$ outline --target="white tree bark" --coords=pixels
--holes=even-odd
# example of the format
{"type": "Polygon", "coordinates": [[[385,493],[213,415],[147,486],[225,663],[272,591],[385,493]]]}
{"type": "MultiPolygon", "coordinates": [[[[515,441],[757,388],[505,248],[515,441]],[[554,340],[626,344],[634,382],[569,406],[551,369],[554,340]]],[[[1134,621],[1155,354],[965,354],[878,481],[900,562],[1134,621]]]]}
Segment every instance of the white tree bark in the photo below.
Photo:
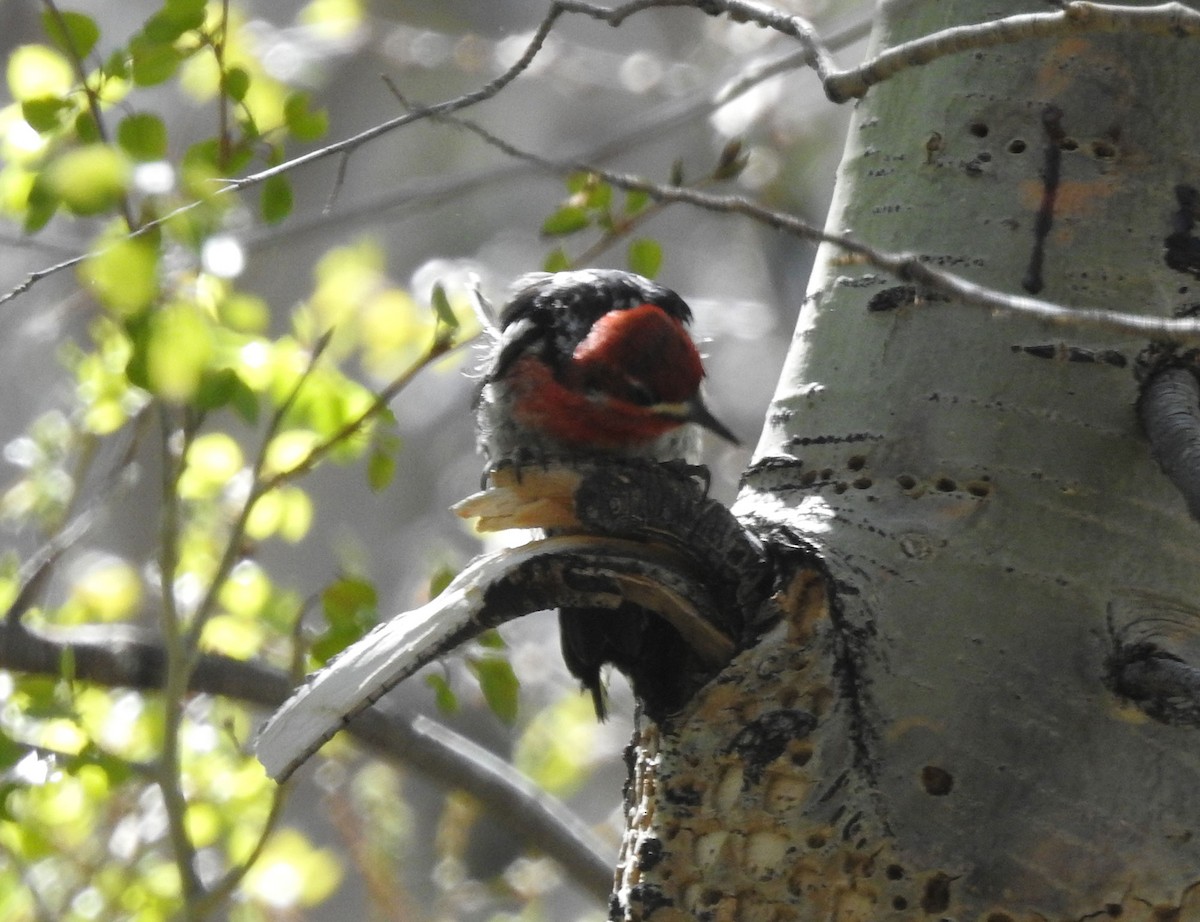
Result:
{"type": "MultiPolygon", "coordinates": [[[[712,682],[678,722],[642,733],[629,795],[629,828],[611,912],[623,919],[954,919],[1200,919],[1200,730],[1119,695],[1121,658],[1139,643],[1194,668],[1200,635],[1200,528],[1155,461],[1137,420],[1135,366],[1149,343],[1004,318],[914,292],[827,247],[821,251],[787,366],[737,512],[794,530],[821,553],[829,592],[800,565],[781,599],[789,618],[712,682]]],[[[933,263],[993,287],[1064,303],[1170,316],[1200,304],[1200,265],[1189,264],[1190,191],[1200,183],[1200,48],[1192,41],[1129,33],[1031,41],[960,54],[909,70],[871,90],[855,112],[828,227],[888,250],[914,250],[933,263]]],[[[946,28],[1046,8],[1035,2],[928,1],[881,4],[876,49],[946,28]]]]}

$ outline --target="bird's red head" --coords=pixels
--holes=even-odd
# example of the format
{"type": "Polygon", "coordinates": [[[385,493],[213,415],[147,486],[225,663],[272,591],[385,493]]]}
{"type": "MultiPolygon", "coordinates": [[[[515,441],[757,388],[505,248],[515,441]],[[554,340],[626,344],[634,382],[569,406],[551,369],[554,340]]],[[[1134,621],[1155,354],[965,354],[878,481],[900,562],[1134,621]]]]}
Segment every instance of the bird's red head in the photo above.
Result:
{"type": "Polygon", "coordinates": [[[506,388],[512,418],[524,431],[575,450],[634,453],[687,422],[696,423],[735,443],[737,438],[707,410],[699,394],[704,371],[700,356],[684,325],[692,317],[687,305],[673,292],[632,274],[612,271],[587,270],[532,277],[501,316],[502,337],[487,378],[506,388]]]}

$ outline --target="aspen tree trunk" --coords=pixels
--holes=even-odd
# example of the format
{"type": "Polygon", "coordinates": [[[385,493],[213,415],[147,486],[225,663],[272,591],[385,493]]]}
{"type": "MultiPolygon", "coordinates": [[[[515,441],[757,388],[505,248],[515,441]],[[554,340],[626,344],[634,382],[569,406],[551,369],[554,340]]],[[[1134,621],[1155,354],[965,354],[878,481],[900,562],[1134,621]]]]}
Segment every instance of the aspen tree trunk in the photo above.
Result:
{"type": "MultiPolygon", "coordinates": [[[[781,597],[788,618],[708,685],[681,720],[640,733],[628,795],[629,825],[612,905],[613,918],[655,920],[1011,920],[1104,918],[1200,921],[1200,729],[1152,717],[1114,692],[1117,651],[1142,642],[1197,666],[1200,637],[1200,528],[1156,464],[1137,420],[1135,364],[1148,343],[984,312],[912,291],[827,247],[822,250],[766,431],[735,512],[794,530],[821,553],[828,580],[798,574],[781,597]]],[[[977,282],[1062,303],[1170,316],[1200,303],[1200,266],[1188,263],[1200,176],[1200,45],[1176,38],[1126,34],[1072,36],[966,52],[906,72],[868,92],[853,119],[828,226],[885,249],[910,251],[977,282]]],[[[1045,3],[927,0],[880,7],[875,50],[948,27],[1048,8],[1045,3]]]]}

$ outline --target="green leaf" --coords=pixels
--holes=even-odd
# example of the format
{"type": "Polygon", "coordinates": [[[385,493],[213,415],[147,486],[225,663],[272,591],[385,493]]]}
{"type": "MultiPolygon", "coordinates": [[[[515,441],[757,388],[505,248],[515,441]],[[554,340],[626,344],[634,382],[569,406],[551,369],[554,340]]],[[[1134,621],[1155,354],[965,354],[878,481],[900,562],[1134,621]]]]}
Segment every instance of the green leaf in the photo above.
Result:
{"type": "Polygon", "coordinates": [[[159,43],[172,43],[189,30],[198,29],[203,25],[205,16],[204,4],[190,3],[175,3],[167,2],[164,7],[148,19],[143,27],[142,33],[149,41],[159,43]]]}
{"type": "Polygon", "coordinates": [[[117,137],[119,145],[136,160],[143,161],[162,160],[167,154],[167,130],[163,121],[158,117],[149,113],[136,113],[123,118],[117,127],[117,137]]]}
{"type": "Polygon", "coordinates": [[[169,400],[189,403],[197,393],[214,351],[213,337],[209,319],[201,309],[189,303],[176,302],[154,312],[150,315],[148,336],[146,342],[146,369],[147,383],[151,391],[169,400]]]}
{"type": "Polygon", "coordinates": [[[44,174],[39,174],[34,180],[27,199],[24,226],[24,230],[28,233],[33,233],[45,226],[56,211],[60,204],[60,200],[45,180],[44,174]]]}
{"type": "Polygon", "coordinates": [[[453,715],[459,711],[459,703],[457,697],[443,676],[436,673],[431,673],[425,677],[425,684],[434,691],[436,705],[441,712],[448,715],[453,715]]]}
{"type": "Polygon", "coordinates": [[[381,448],[376,448],[371,454],[368,460],[367,471],[368,484],[373,491],[380,492],[390,484],[396,471],[396,459],[391,453],[381,448]]]}
{"type": "Polygon", "coordinates": [[[153,41],[143,36],[137,36],[130,42],[131,66],[131,75],[134,83],[139,86],[150,86],[164,82],[173,76],[183,58],[183,54],[168,42],[153,41]]]}
{"type": "Polygon", "coordinates": [[[193,398],[192,405],[201,410],[212,410],[231,405],[247,422],[253,423],[257,421],[259,410],[257,395],[233,369],[223,368],[212,371],[206,371],[202,376],[199,388],[193,398]]]}
{"type": "Polygon", "coordinates": [[[241,102],[245,96],[250,84],[250,77],[247,71],[240,67],[233,66],[226,71],[224,85],[225,94],[234,101],[241,102]]]}
{"type": "Polygon", "coordinates": [[[84,109],[76,114],[74,127],[77,139],[82,143],[88,144],[98,142],[103,140],[94,116],[89,109],[84,109]]]}
{"type": "Polygon", "coordinates": [[[94,215],[103,213],[114,207],[124,193],[131,175],[130,163],[120,151],[106,144],[89,144],[63,153],[47,167],[46,176],[54,193],[69,210],[79,215],[94,215]]]}
{"type": "Polygon", "coordinates": [[[286,218],[291,212],[293,205],[293,199],[291,185],[289,180],[284,174],[277,174],[270,177],[263,182],[260,202],[263,219],[270,224],[278,223],[286,218]]]}
{"type": "Polygon", "coordinates": [[[60,126],[63,112],[72,108],[71,103],[61,98],[55,97],[45,97],[26,100],[21,103],[21,110],[22,116],[27,123],[38,132],[44,132],[56,129],[60,126]]]}
{"type": "Polygon", "coordinates": [[[431,295],[431,304],[434,310],[438,322],[450,331],[458,330],[459,322],[442,285],[439,281],[433,287],[431,295]]]}
{"type": "Polygon", "coordinates": [[[322,665],[366,633],[377,622],[377,597],[374,585],[364,580],[353,577],[345,577],[329,585],[322,594],[322,606],[328,628],[312,645],[311,654],[318,663],[322,665]]]}
{"type": "Polygon", "coordinates": [[[68,96],[75,82],[75,75],[71,64],[60,52],[46,45],[29,44],[21,45],[12,51],[7,62],[6,74],[9,90],[13,100],[22,102],[26,100],[68,96]]]}
{"type": "Polygon", "coordinates": [[[437,568],[430,577],[428,590],[430,598],[434,598],[441,594],[454,578],[458,574],[452,568],[443,565],[437,568]]]}
{"type": "Polygon", "coordinates": [[[477,678],[482,692],[489,707],[500,720],[510,725],[515,722],[517,716],[520,683],[507,659],[489,656],[481,658],[468,658],[467,663],[468,667],[477,678]]]}
{"type": "Polygon", "coordinates": [[[560,272],[571,268],[571,261],[562,247],[558,247],[551,251],[547,256],[543,263],[543,270],[547,272],[560,272]]]}
{"type": "Polygon", "coordinates": [[[42,15],[43,26],[47,35],[55,45],[67,53],[84,59],[91,51],[100,37],[100,30],[93,19],[81,13],[62,10],[57,16],[50,10],[45,10],[42,15]]]}
{"type": "Polygon", "coordinates": [[[566,205],[546,218],[541,228],[542,236],[561,236],[573,233],[586,228],[590,222],[589,212],[583,207],[571,205],[566,205]]]}
{"type": "Polygon", "coordinates": [[[601,211],[610,208],[612,197],[612,186],[595,177],[585,188],[586,198],[586,207],[601,211]]]}
{"type": "Polygon", "coordinates": [[[476,643],[480,646],[489,649],[507,649],[507,644],[499,632],[499,631],[493,628],[486,631],[476,639],[476,643]]]}
{"type": "Polygon", "coordinates": [[[630,270],[648,278],[654,278],[660,270],[663,259],[663,253],[661,245],[655,240],[650,238],[637,238],[630,242],[628,250],[627,260],[630,270]]]}
{"type": "Polygon", "coordinates": [[[318,139],[324,135],[328,128],[328,114],[323,110],[310,109],[310,93],[293,93],[285,100],[284,115],[286,123],[293,136],[302,141],[310,141],[318,139]]]}
{"type": "Polygon", "coordinates": [[[159,293],[158,263],[159,253],[153,240],[146,236],[120,240],[89,255],[80,269],[81,281],[96,299],[108,309],[123,317],[131,317],[141,313],[155,301],[159,293]]]}
{"type": "Polygon", "coordinates": [[[650,195],[646,192],[641,190],[630,190],[626,192],[625,203],[625,215],[631,216],[641,212],[651,201],[650,195]]]}

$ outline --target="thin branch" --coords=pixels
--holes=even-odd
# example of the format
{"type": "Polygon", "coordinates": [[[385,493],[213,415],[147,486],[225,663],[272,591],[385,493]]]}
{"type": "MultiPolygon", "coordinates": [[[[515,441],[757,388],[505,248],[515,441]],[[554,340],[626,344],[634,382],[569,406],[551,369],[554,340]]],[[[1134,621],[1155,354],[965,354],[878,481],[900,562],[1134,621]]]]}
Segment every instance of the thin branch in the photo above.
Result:
{"type": "Polygon", "coordinates": [[[374,400],[363,412],[312,448],[302,461],[288,469],[277,473],[263,481],[255,497],[259,496],[310,471],[334,449],[356,434],[367,424],[383,412],[394,398],[410,384],[417,374],[434,362],[468,342],[464,341],[456,343],[446,336],[440,334],[435,336],[425,353],[410,367],[376,394],[374,400]]]}
{"type": "Polygon", "coordinates": [[[837,102],[862,97],[868,89],[911,67],[923,65],[952,54],[1043,38],[1082,32],[1097,33],[1138,32],[1175,38],[1200,36],[1200,12],[1176,1],[1149,7],[1123,6],[1073,0],[1054,12],[1021,14],[973,25],[954,27],[887,49],[871,60],[856,67],[828,75],[823,80],[828,99],[837,102]]]}
{"type": "MultiPolygon", "coordinates": [[[[98,136],[103,143],[110,144],[110,136],[104,121],[97,92],[89,85],[84,61],[75,47],[65,18],[53,0],[41,0],[62,34],[63,42],[85,96],[98,136]]],[[[120,211],[128,229],[134,230],[137,226],[127,193],[122,193],[120,199],[120,211]]]]}
{"type": "Polygon", "coordinates": [[[1200,320],[1146,316],[1101,308],[1067,307],[1051,302],[989,288],[948,272],[931,268],[919,254],[880,250],[847,235],[831,234],[795,215],[770,209],[742,196],[713,194],[694,189],[651,182],[637,176],[611,171],[586,162],[554,160],[523,150],[469,120],[454,116],[440,116],[441,120],[473,133],[500,151],[559,175],[575,172],[590,172],[619,189],[641,191],[657,202],[687,204],[717,213],[741,215],[800,239],[836,246],[865,263],[885,271],[903,281],[914,282],[968,304],[1003,313],[1029,316],[1046,322],[1082,329],[1090,328],[1123,335],[1151,336],[1177,342],[1200,342],[1200,320]]]}
{"type": "Polygon", "coordinates": [[[187,444],[185,431],[176,429],[165,408],[160,413],[162,473],[161,488],[162,515],[159,537],[159,566],[162,604],[162,632],[165,642],[164,667],[161,686],[164,725],[162,746],[159,754],[157,783],[162,796],[172,854],[181,879],[186,917],[196,920],[195,903],[206,892],[196,867],[196,850],[186,826],[187,799],[182,786],[181,739],[185,696],[191,673],[190,657],[176,597],[176,574],[178,563],[178,543],[181,535],[178,482],[184,468],[187,444]]]}
{"type": "Polygon", "coordinates": [[[245,530],[254,506],[271,488],[261,477],[272,440],[290,411],[305,383],[309,380],[332,337],[332,331],[327,331],[317,341],[310,351],[307,364],[269,421],[254,460],[250,468],[251,488],[229,530],[221,559],[210,579],[208,587],[194,614],[186,640],[187,649],[192,660],[199,655],[200,639],[205,626],[215,609],[217,600],[226,580],[241,554],[245,530]]]}
{"type": "Polygon", "coordinates": [[[391,119],[350,137],[267,169],[226,183],[218,192],[239,191],[304,165],[322,160],[334,155],[352,152],[367,143],[400,127],[434,115],[447,114],[477,104],[494,96],[526,70],[540,51],[556,21],[566,10],[560,0],[555,0],[517,61],[495,78],[476,90],[428,107],[391,119]]]}
{"type": "MultiPolygon", "coordinates": [[[[473,745],[438,725],[376,704],[347,726],[348,732],[380,757],[416,770],[442,786],[464,789],[484,802],[485,808],[527,843],[557,860],[580,888],[603,902],[611,888],[612,856],[561,802],[531,787],[505,763],[480,760],[473,745]]],[[[53,677],[59,676],[64,658],[73,662],[75,679],[103,686],[160,691],[164,681],[166,651],[148,632],[109,625],[60,629],[51,634],[34,633],[20,626],[0,623],[0,668],[53,677]]],[[[271,711],[279,706],[292,694],[292,682],[284,671],[215,654],[204,654],[197,660],[186,690],[224,696],[271,711]]]]}

